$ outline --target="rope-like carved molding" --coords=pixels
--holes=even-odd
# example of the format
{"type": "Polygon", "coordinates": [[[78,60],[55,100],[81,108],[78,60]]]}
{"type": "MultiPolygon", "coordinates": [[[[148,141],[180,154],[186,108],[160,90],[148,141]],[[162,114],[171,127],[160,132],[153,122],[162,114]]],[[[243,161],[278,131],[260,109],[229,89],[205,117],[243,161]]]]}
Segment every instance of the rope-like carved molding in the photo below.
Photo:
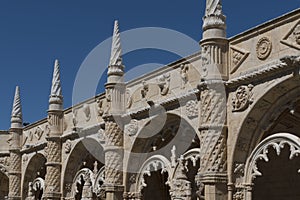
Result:
{"type": "MultiPolygon", "coordinates": [[[[269,160],[268,153],[270,148],[274,148],[278,157],[280,154],[282,149],[287,145],[290,147],[290,154],[289,159],[293,159],[296,156],[300,155],[300,138],[294,135],[287,133],[279,133],[270,136],[262,141],[253,151],[248,159],[246,163],[245,172],[245,185],[248,185],[252,183],[256,177],[261,176],[262,176],[262,174],[259,170],[257,166],[257,162],[260,160],[264,160],[266,162],[270,161],[269,160]]],[[[298,172],[300,173],[300,169],[298,172]]]]}
{"type": "MultiPolygon", "coordinates": [[[[161,169],[161,173],[167,172],[170,176],[171,172],[171,164],[168,159],[167,160],[164,156],[158,155],[150,157],[148,160],[146,160],[143,164],[138,176],[137,181],[137,186],[136,191],[140,193],[143,189],[143,188],[147,187],[147,185],[145,181],[145,176],[151,176],[151,171],[157,171],[161,169]]],[[[169,184],[169,181],[168,181],[164,184],[169,184]]]]}
{"type": "Polygon", "coordinates": [[[231,79],[230,80],[226,82],[226,86],[230,88],[235,88],[241,85],[249,84],[253,82],[253,80],[260,81],[265,79],[269,77],[272,77],[276,75],[280,75],[283,76],[287,74],[285,73],[294,73],[294,70],[300,67],[300,56],[287,56],[282,58],[270,65],[271,64],[269,64],[254,71],[250,73],[231,79]]]}

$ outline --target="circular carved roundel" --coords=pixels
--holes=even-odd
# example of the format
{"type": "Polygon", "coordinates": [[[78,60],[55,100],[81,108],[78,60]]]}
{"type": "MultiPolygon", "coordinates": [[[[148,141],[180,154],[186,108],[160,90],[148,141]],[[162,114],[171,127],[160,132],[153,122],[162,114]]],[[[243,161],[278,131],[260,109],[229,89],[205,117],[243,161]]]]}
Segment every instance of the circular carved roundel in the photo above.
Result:
{"type": "Polygon", "coordinates": [[[272,44],[269,38],[265,37],[264,37],[260,39],[257,43],[256,47],[257,57],[262,60],[267,58],[270,54],[272,49],[272,44]]]}

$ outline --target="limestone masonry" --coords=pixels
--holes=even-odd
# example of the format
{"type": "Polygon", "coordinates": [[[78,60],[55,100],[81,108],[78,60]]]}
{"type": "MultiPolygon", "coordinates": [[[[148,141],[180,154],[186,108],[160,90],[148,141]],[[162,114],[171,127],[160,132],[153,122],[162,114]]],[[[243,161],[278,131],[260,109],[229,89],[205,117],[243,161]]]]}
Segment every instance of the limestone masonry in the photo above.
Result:
{"type": "Polygon", "coordinates": [[[300,193],[300,84],[300,9],[294,11],[230,38],[226,37],[226,20],[220,0],[207,0],[205,15],[203,19],[203,36],[200,42],[201,51],[159,69],[129,82],[123,82],[126,68],[123,64],[120,34],[118,20],[114,25],[111,54],[104,92],[66,110],[63,109],[63,92],[61,88],[60,65],[58,59],[54,63],[53,77],[49,101],[48,118],[23,127],[20,90],[17,86],[12,109],[11,128],[6,131],[0,131],[0,200],[97,200],[204,200],[265,200],[300,199],[300,193]]]}

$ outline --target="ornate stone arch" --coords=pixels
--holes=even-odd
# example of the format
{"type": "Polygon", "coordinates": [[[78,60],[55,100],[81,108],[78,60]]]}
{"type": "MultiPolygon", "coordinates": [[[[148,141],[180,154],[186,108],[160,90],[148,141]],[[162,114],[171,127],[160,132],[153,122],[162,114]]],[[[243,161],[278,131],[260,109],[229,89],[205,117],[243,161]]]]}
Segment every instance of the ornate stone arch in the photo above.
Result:
{"type": "Polygon", "coordinates": [[[194,127],[190,122],[180,116],[173,113],[167,112],[166,114],[168,118],[166,122],[164,127],[161,128],[160,132],[155,135],[164,137],[165,132],[170,131],[173,126],[175,133],[170,135],[169,134],[169,139],[160,151],[160,149],[152,151],[150,150],[152,143],[152,139],[158,139],[153,137],[147,137],[143,136],[144,132],[148,127],[146,126],[150,123],[151,119],[147,120],[144,125],[139,131],[135,138],[132,138],[130,151],[128,151],[129,155],[127,162],[125,165],[125,169],[127,169],[127,172],[134,172],[128,168],[133,167],[132,160],[136,166],[134,165],[137,170],[134,171],[136,173],[141,167],[144,162],[149,158],[154,155],[163,155],[171,153],[171,150],[174,145],[176,145],[178,154],[182,154],[188,150],[196,137],[198,140],[197,133],[194,127]],[[171,124],[170,127],[167,126],[171,124]]]}
{"type": "MultiPolygon", "coordinates": [[[[273,125],[275,119],[279,117],[285,109],[289,108],[293,104],[300,99],[300,85],[299,76],[289,75],[273,80],[266,84],[264,91],[257,91],[255,101],[248,110],[244,111],[244,113],[234,113],[235,115],[240,116],[238,124],[234,127],[230,126],[232,134],[231,142],[232,150],[228,155],[228,167],[229,173],[233,173],[235,170],[235,165],[237,166],[242,164],[245,165],[246,160],[250,155],[252,151],[262,139],[267,130],[273,125]]],[[[260,87],[264,87],[263,83],[260,87]]],[[[255,85],[254,90],[255,93],[255,87],[259,87],[255,85]]]]}
{"type": "Polygon", "coordinates": [[[268,137],[261,142],[257,146],[253,151],[250,156],[247,160],[245,168],[244,183],[245,189],[246,187],[245,194],[245,199],[247,200],[251,200],[252,198],[252,194],[251,192],[254,179],[258,176],[262,176],[262,174],[259,170],[257,166],[257,161],[262,160],[266,162],[270,161],[269,160],[268,156],[268,152],[270,148],[274,148],[276,152],[277,155],[279,156],[282,150],[285,146],[286,145],[288,145],[290,149],[290,154],[289,159],[292,159],[300,154],[300,138],[294,135],[287,133],[278,133],[268,137]]]}
{"type": "MultiPolygon", "coordinates": [[[[145,163],[142,166],[137,178],[136,187],[136,192],[139,194],[141,194],[142,189],[147,186],[145,182],[144,176],[147,175],[147,176],[151,176],[151,171],[156,171],[160,169],[163,171],[161,172],[167,172],[169,175],[172,174],[171,170],[171,164],[169,160],[163,156],[159,155],[158,155],[150,157],[147,161],[146,159],[145,163]]],[[[169,184],[169,180],[165,183],[168,184],[169,184]]]]}
{"type": "MultiPolygon", "coordinates": [[[[88,137],[86,138],[82,138],[76,141],[71,141],[73,142],[72,147],[68,155],[67,155],[65,164],[62,169],[63,173],[63,196],[67,199],[72,199],[74,195],[73,189],[74,177],[79,173],[81,169],[86,168],[93,172],[94,175],[101,171],[102,167],[104,164],[104,152],[103,147],[99,140],[93,137],[88,137]],[[85,160],[89,157],[93,158],[93,162],[97,162],[97,164],[93,163],[87,163],[84,166],[85,160]]],[[[94,177],[93,181],[96,178],[94,177]]]]}
{"type": "Polygon", "coordinates": [[[31,157],[27,163],[27,166],[26,166],[24,171],[22,187],[23,187],[22,192],[22,199],[26,199],[25,198],[28,194],[29,187],[29,183],[32,182],[32,183],[39,178],[43,179],[46,177],[44,177],[46,173],[46,165],[45,167],[46,162],[46,158],[44,154],[42,153],[37,153],[31,157]]]}

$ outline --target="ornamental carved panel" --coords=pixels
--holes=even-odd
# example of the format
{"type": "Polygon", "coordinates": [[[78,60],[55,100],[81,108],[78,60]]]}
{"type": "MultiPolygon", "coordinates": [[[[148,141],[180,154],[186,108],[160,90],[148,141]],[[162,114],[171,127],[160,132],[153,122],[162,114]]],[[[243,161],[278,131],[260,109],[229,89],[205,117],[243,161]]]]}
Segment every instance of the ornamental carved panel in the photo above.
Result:
{"type": "Polygon", "coordinates": [[[286,35],[281,41],[281,43],[282,43],[296,49],[300,50],[300,21],[290,30],[289,31],[286,35]]]}
{"type": "Polygon", "coordinates": [[[253,92],[252,94],[253,85],[249,84],[251,85],[245,86],[240,86],[236,91],[232,99],[233,112],[243,111],[247,109],[248,108],[250,104],[252,104],[254,100],[253,99],[253,92]]]}
{"type": "Polygon", "coordinates": [[[258,40],[256,47],[256,49],[257,57],[261,60],[265,60],[270,54],[272,50],[272,45],[271,40],[267,37],[262,37],[262,38],[258,40]]]}

